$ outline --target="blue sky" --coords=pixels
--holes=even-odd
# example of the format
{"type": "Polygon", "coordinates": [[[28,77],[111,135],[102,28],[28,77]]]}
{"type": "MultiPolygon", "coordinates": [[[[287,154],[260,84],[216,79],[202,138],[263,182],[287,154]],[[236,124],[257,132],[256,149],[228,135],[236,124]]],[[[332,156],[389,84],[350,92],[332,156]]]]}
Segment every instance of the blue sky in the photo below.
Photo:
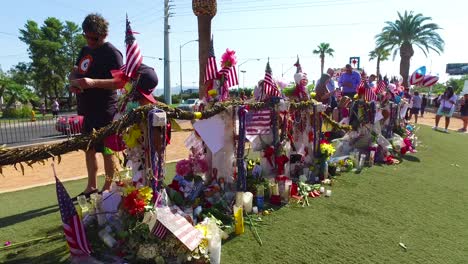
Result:
{"type": "MultiPolygon", "coordinates": [[[[410,73],[423,64],[434,75],[439,75],[442,81],[446,80],[445,68],[447,63],[468,63],[468,41],[466,31],[466,12],[468,3],[463,0],[430,1],[416,0],[260,0],[253,1],[240,0],[218,0],[218,13],[212,22],[215,51],[218,61],[226,48],[235,49],[239,64],[249,60],[241,68],[245,73],[240,74],[239,79],[241,86],[252,86],[259,80],[263,78],[266,61],[269,56],[274,78],[280,78],[284,73],[284,80],[293,81],[295,57],[299,55],[303,70],[308,73],[310,80],[319,79],[320,59],[311,53],[320,42],[328,42],[335,51],[334,57],[326,57],[325,67],[343,67],[352,55],[361,57],[361,65],[367,72],[374,73],[376,62],[368,60],[368,54],[375,46],[374,36],[379,33],[384,26],[384,21],[394,21],[397,17],[397,11],[411,10],[429,17],[443,28],[439,33],[446,42],[444,53],[439,56],[432,51],[427,58],[417,48],[411,63],[410,73]]],[[[97,12],[103,15],[110,23],[109,41],[124,52],[124,38],[125,16],[127,12],[132,22],[133,30],[140,33],[137,38],[144,56],[144,62],[154,67],[160,78],[158,89],[163,89],[163,62],[157,59],[163,57],[163,0],[102,1],[82,0],[78,1],[52,0],[35,1],[31,0],[15,0],[2,3],[3,14],[0,18],[0,64],[4,72],[20,61],[29,62],[26,45],[18,39],[19,29],[24,27],[27,20],[35,20],[40,26],[47,17],[56,17],[63,21],[68,20],[80,24],[88,13],[97,12]]],[[[170,19],[171,31],[170,38],[171,86],[180,85],[179,69],[179,45],[198,38],[196,17],[192,13],[190,0],[173,0],[173,15],[170,19]]],[[[182,53],[183,85],[188,88],[198,83],[198,44],[194,42],[183,46],[182,53]]],[[[399,56],[394,60],[383,62],[381,66],[383,74],[396,75],[399,70],[399,56]]]]}

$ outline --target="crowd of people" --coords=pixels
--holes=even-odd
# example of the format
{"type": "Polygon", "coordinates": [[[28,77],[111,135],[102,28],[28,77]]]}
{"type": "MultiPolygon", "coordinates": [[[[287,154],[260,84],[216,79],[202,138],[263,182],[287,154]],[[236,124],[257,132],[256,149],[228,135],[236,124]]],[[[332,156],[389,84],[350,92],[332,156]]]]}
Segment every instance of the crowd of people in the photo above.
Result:
{"type": "MultiPolygon", "coordinates": [[[[365,89],[369,89],[376,90],[376,83],[377,77],[374,73],[368,76],[364,73],[360,73],[352,69],[351,65],[347,64],[337,80],[338,86],[336,86],[334,79],[335,71],[330,68],[317,81],[315,87],[315,99],[320,102],[327,104],[333,109],[339,106],[339,101],[340,97],[344,97],[346,102],[363,96],[364,92],[360,91],[364,77],[365,79],[365,89]]],[[[464,126],[457,131],[462,132],[466,132],[468,123],[468,94],[464,94],[459,100],[452,87],[448,86],[443,94],[441,94],[432,101],[436,109],[436,113],[434,130],[439,130],[439,123],[441,118],[445,116],[445,125],[442,131],[447,133],[451,118],[460,105],[460,114],[464,126]]],[[[411,92],[409,88],[405,88],[400,97],[409,103],[409,108],[405,114],[405,118],[408,122],[412,121],[414,116],[414,124],[418,123],[418,117],[423,117],[429,104],[429,97],[425,93],[421,96],[418,91],[411,92]]]]}

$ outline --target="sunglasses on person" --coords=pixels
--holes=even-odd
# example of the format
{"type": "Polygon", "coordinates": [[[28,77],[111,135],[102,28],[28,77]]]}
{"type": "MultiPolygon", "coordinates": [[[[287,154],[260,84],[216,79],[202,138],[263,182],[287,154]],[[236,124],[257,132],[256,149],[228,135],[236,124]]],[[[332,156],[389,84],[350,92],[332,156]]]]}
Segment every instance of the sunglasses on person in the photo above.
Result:
{"type": "Polygon", "coordinates": [[[85,34],[87,33],[82,33],[83,37],[88,40],[90,40],[96,42],[99,40],[99,37],[94,37],[87,35],[85,34]]]}

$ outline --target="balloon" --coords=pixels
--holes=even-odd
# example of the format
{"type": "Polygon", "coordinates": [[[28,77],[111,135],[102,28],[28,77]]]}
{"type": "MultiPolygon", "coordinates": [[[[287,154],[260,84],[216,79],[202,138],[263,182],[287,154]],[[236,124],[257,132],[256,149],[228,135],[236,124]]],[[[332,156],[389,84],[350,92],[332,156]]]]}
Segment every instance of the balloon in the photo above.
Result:
{"type": "Polygon", "coordinates": [[[411,75],[410,80],[410,84],[413,85],[418,85],[423,81],[425,73],[426,73],[426,68],[427,67],[423,66],[419,68],[411,75]]]}
{"type": "Polygon", "coordinates": [[[437,76],[426,75],[426,77],[425,75],[422,82],[422,86],[427,87],[429,87],[437,83],[439,79],[439,77],[437,76]]]}

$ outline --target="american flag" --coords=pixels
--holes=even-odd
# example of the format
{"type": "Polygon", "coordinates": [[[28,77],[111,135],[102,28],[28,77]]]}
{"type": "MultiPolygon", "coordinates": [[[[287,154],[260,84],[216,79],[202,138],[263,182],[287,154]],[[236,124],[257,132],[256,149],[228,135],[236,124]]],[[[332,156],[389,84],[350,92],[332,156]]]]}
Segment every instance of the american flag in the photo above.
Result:
{"type": "Polygon", "coordinates": [[[271,117],[271,110],[269,109],[265,109],[263,110],[253,111],[249,111],[246,115],[246,135],[262,135],[269,134],[271,130],[271,124],[272,126],[271,117]]]}
{"type": "Polygon", "coordinates": [[[133,78],[137,77],[137,72],[142,62],[143,58],[141,54],[139,46],[133,34],[134,33],[131,28],[130,23],[127,15],[126,20],[126,35],[125,39],[126,47],[126,58],[125,73],[128,77],[133,78]]]}
{"type": "Polygon", "coordinates": [[[239,84],[238,79],[237,72],[235,66],[230,66],[232,67],[225,67],[222,69],[221,69],[219,73],[222,75],[224,75],[225,80],[225,84],[227,88],[234,86],[239,84]]]}
{"type": "Polygon", "coordinates": [[[56,181],[56,189],[60,213],[63,224],[65,237],[67,242],[72,256],[89,256],[91,252],[88,240],[87,239],[84,227],[81,220],[78,215],[76,210],[70,197],[63,185],[57,177],[54,168],[54,174],[56,181]]]}
{"type": "Polygon", "coordinates": [[[167,233],[167,228],[160,222],[158,220],[154,227],[152,231],[152,233],[156,236],[161,239],[164,239],[167,233]]]}
{"type": "Polygon", "coordinates": [[[216,61],[214,51],[213,42],[213,38],[212,38],[209,52],[208,59],[205,70],[205,82],[210,80],[217,79],[217,73],[218,73],[216,61]]]}
{"type": "Polygon", "coordinates": [[[281,94],[274,82],[272,78],[272,71],[268,60],[266,67],[264,81],[264,95],[271,96],[280,96],[281,94]]]}
{"type": "MultiPolygon", "coordinates": [[[[166,207],[157,208],[157,223],[154,228],[157,228],[159,224],[161,225],[171,232],[175,236],[192,252],[200,243],[202,238],[202,234],[199,230],[194,228],[192,224],[180,214],[172,212],[170,208],[166,206],[166,207]]],[[[153,234],[156,232],[153,230],[153,234]]]]}
{"type": "Polygon", "coordinates": [[[359,86],[359,90],[362,89],[364,89],[364,100],[369,102],[371,101],[375,101],[378,99],[375,93],[372,89],[368,84],[368,80],[365,78],[363,78],[359,86]]]}
{"type": "Polygon", "coordinates": [[[382,94],[386,89],[387,86],[384,80],[379,80],[381,81],[378,81],[375,93],[378,95],[378,94],[382,94]]]}

